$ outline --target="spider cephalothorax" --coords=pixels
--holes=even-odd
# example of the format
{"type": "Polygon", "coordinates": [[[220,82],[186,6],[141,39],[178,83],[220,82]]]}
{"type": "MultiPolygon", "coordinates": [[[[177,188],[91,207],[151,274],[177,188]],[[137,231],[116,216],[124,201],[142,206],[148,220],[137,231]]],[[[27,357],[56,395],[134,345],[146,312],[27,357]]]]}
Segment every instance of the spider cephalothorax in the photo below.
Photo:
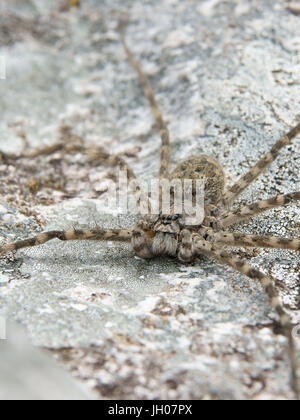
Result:
{"type": "MultiPolygon", "coordinates": [[[[212,158],[205,155],[197,157],[192,157],[177,166],[175,170],[169,175],[169,181],[179,180],[183,184],[190,179],[192,186],[191,200],[190,207],[195,207],[197,197],[195,184],[197,180],[203,180],[204,185],[203,210],[203,217],[192,225],[189,221],[191,215],[186,214],[185,209],[186,203],[184,203],[183,189],[181,189],[182,210],[183,214],[174,214],[174,189],[170,191],[171,196],[169,200],[170,204],[170,211],[167,215],[161,213],[157,216],[149,216],[140,221],[133,230],[132,241],[132,245],[134,250],[139,257],[146,259],[164,255],[177,257],[184,262],[190,262],[193,258],[193,243],[190,248],[184,239],[185,231],[188,227],[190,233],[196,233],[200,228],[202,224],[209,226],[212,210],[221,198],[224,192],[225,182],[225,174],[220,164],[212,158]]],[[[161,207],[161,199],[158,207],[161,207]]]]}
{"type": "Polygon", "coordinates": [[[137,224],[133,231],[132,238],[132,246],[137,255],[142,258],[147,259],[162,255],[176,256],[178,247],[181,229],[180,220],[180,215],[157,215],[159,216],[146,217],[137,224]]]}
{"type": "MultiPolygon", "coordinates": [[[[127,45],[122,32],[122,41],[130,63],[136,71],[152,109],[156,124],[159,129],[162,143],[161,147],[159,180],[179,180],[179,184],[187,179],[192,180],[192,204],[198,205],[195,185],[197,180],[202,180],[204,185],[203,210],[192,222],[189,214],[184,211],[178,214],[171,199],[170,212],[153,216],[150,202],[148,206],[149,215],[140,220],[133,229],[72,229],[65,231],[53,231],[41,233],[31,238],[0,246],[0,254],[30,246],[40,245],[54,238],[65,241],[74,240],[131,241],[135,253],[141,258],[148,259],[161,255],[175,257],[184,262],[189,262],[200,256],[206,256],[234,269],[254,280],[259,281],[269,298],[271,306],[278,314],[284,333],[288,340],[291,371],[292,387],[297,397],[299,396],[298,388],[296,354],[291,321],[281,305],[275,286],[275,280],[270,276],[252,267],[245,261],[226,250],[226,246],[237,247],[246,247],[279,248],[300,251],[300,239],[274,237],[237,233],[226,230],[234,225],[273,208],[285,205],[294,200],[300,200],[300,192],[294,192],[243,206],[234,211],[230,211],[230,207],[237,198],[277,157],[282,148],[288,145],[300,132],[300,123],[277,141],[271,149],[239,180],[225,192],[225,176],[222,167],[212,157],[204,156],[190,158],[178,166],[174,171],[170,173],[170,145],[168,129],[157,104],[151,85],[127,45]]],[[[103,151],[87,148],[82,145],[60,145],[39,151],[35,151],[24,157],[33,158],[41,154],[47,154],[64,149],[66,153],[79,152],[88,154],[92,158],[107,162],[127,172],[128,180],[136,180],[134,172],[121,157],[103,153],[103,151]]],[[[140,199],[142,190],[137,188],[136,192],[140,199]]],[[[17,156],[5,156],[13,161],[17,156]]]]}

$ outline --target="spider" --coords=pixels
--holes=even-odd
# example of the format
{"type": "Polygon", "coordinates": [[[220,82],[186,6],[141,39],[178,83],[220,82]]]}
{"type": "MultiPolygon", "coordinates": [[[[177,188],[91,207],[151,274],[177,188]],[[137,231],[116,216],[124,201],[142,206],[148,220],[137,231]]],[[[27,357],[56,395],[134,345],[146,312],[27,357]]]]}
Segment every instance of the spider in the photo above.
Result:
{"type": "MultiPolygon", "coordinates": [[[[150,104],[155,122],[160,134],[161,140],[159,179],[182,179],[205,179],[205,216],[202,222],[195,226],[187,226],[184,215],[175,214],[172,210],[167,214],[151,214],[143,216],[133,229],[116,229],[104,230],[99,228],[89,229],[73,228],[65,231],[61,230],[40,233],[33,237],[8,244],[3,244],[0,248],[0,255],[23,248],[40,245],[55,238],[63,241],[74,240],[91,240],[131,242],[135,254],[144,259],[150,259],[159,256],[169,256],[178,258],[181,262],[190,263],[200,256],[205,256],[234,269],[252,279],[260,282],[268,297],[271,306],[279,315],[282,334],[287,337],[291,374],[291,385],[297,399],[299,399],[296,352],[292,331],[292,322],[280,303],[279,296],[274,285],[275,281],[272,277],[253,267],[247,262],[227,251],[225,247],[252,247],[288,249],[300,251],[300,240],[277,237],[236,233],[227,230],[232,226],[271,209],[286,205],[295,200],[300,200],[300,191],[277,196],[240,207],[238,210],[230,210],[231,206],[243,191],[255,181],[278,156],[281,150],[290,143],[300,132],[300,122],[277,141],[268,153],[263,156],[254,166],[231,187],[225,191],[225,176],[221,165],[209,156],[192,157],[183,162],[171,173],[170,168],[170,139],[167,125],[159,108],[151,85],[127,44],[124,31],[120,30],[122,43],[129,61],[136,72],[146,97],[150,104]]],[[[52,153],[58,150],[64,150],[70,153],[79,151],[125,170],[129,181],[137,179],[134,172],[121,156],[111,155],[95,149],[88,148],[80,144],[66,144],[60,143],[50,147],[30,152],[24,157],[31,158],[52,153]]],[[[20,157],[1,154],[3,159],[8,158],[18,159],[20,157]]]]}

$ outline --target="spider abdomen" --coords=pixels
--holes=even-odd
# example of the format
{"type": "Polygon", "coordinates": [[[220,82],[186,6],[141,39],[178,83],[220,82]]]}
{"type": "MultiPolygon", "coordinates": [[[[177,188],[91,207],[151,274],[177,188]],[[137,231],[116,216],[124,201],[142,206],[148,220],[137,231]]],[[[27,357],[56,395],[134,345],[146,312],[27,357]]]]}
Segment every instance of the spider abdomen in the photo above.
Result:
{"type": "Polygon", "coordinates": [[[196,185],[194,181],[198,179],[202,179],[204,183],[205,205],[217,204],[217,203],[221,198],[224,193],[225,183],[226,178],[222,166],[217,161],[210,157],[205,155],[197,157],[192,157],[177,166],[170,176],[170,180],[179,179],[189,179],[193,180],[193,197],[196,193],[196,185]]]}

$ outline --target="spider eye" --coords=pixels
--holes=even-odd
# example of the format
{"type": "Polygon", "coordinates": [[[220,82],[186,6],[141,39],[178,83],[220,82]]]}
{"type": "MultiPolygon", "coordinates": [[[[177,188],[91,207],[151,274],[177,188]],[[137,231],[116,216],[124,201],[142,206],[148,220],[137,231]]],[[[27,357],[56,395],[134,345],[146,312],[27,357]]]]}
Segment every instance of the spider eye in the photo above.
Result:
{"type": "Polygon", "coordinates": [[[172,219],[173,220],[175,221],[179,219],[179,215],[174,215],[172,219]]]}

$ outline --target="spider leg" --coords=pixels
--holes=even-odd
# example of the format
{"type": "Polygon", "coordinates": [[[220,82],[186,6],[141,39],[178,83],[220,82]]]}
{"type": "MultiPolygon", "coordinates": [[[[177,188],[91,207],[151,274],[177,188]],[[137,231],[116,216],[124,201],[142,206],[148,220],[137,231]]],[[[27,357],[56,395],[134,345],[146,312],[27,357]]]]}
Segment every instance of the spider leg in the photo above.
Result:
{"type": "Polygon", "coordinates": [[[38,234],[34,237],[23,240],[17,241],[13,243],[0,246],[0,255],[23,248],[37,246],[45,243],[55,238],[59,239],[63,241],[74,240],[88,240],[111,241],[120,241],[125,242],[131,240],[132,232],[131,230],[120,229],[106,230],[95,228],[97,229],[72,229],[64,231],[55,231],[43,232],[38,234]]]}
{"type": "Polygon", "coordinates": [[[295,192],[284,195],[279,195],[275,197],[265,200],[259,201],[249,205],[244,206],[237,210],[223,214],[222,214],[218,220],[218,226],[222,229],[238,223],[244,220],[246,220],[256,215],[277,207],[283,206],[290,203],[294,200],[300,200],[300,192],[295,192]]]}
{"type": "Polygon", "coordinates": [[[265,154],[259,161],[256,165],[255,165],[228,190],[223,197],[221,201],[222,204],[225,208],[231,205],[238,196],[267,168],[269,167],[272,162],[276,159],[281,149],[291,143],[292,139],[296,137],[300,132],[300,122],[291,131],[282,137],[280,139],[271,149],[269,153],[265,154]]]}
{"type": "Polygon", "coordinates": [[[147,223],[142,219],[137,225],[132,232],[132,246],[136,254],[141,258],[146,259],[150,259],[154,257],[152,249],[153,240],[154,236],[154,232],[149,230],[147,223]]]}
{"type": "Polygon", "coordinates": [[[211,242],[221,244],[228,246],[239,247],[254,247],[271,248],[286,249],[300,251],[300,240],[293,238],[283,238],[271,236],[255,235],[223,231],[218,232],[214,232],[213,230],[202,228],[200,233],[205,233],[205,239],[211,242]]]}
{"type": "Polygon", "coordinates": [[[121,40],[129,61],[131,65],[136,72],[139,78],[141,84],[143,88],[145,96],[146,96],[150,104],[154,118],[155,118],[156,124],[160,132],[161,142],[160,161],[160,165],[159,178],[169,179],[170,152],[170,141],[169,132],[166,124],[164,120],[161,112],[159,108],[151,85],[148,79],[142,70],[139,64],[135,58],[133,54],[129,48],[126,42],[124,34],[124,28],[120,27],[121,36],[121,40]]]}
{"type": "MultiPolygon", "coordinates": [[[[31,159],[36,157],[49,155],[63,150],[67,153],[81,153],[87,155],[90,160],[94,161],[98,161],[112,167],[118,167],[121,171],[126,173],[128,183],[130,183],[137,180],[136,176],[133,170],[121,156],[109,154],[104,152],[100,149],[95,147],[89,147],[76,143],[65,144],[60,142],[59,143],[46,147],[38,149],[35,149],[20,155],[3,155],[7,159],[9,158],[16,161],[22,158],[26,158],[31,159]]],[[[134,192],[139,207],[142,199],[146,205],[149,213],[151,213],[151,205],[147,195],[143,192],[138,183],[136,182],[134,192]]]]}
{"type": "Polygon", "coordinates": [[[194,257],[193,243],[192,238],[192,233],[187,229],[182,230],[182,231],[180,235],[180,239],[181,239],[178,251],[178,256],[179,260],[186,263],[192,261],[194,257]]]}
{"type": "Polygon", "coordinates": [[[249,264],[238,257],[231,255],[221,248],[217,248],[211,243],[203,239],[200,235],[194,234],[193,237],[193,244],[195,253],[212,258],[223,264],[231,267],[250,278],[250,279],[257,280],[260,282],[268,297],[271,305],[276,311],[280,318],[280,322],[286,337],[287,337],[289,346],[289,354],[291,369],[291,380],[292,388],[298,400],[299,398],[299,392],[297,374],[297,362],[295,344],[292,332],[292,328],[291,319],[285,311],[280,303],[278,293],[275,288],[273,278],[252,267],[249,264]]]}
{"type": "Polygon", "coordinates": [[[106,163],[107,165],[116,167],[117,166],[123,171],[127,172],[128,181],[135,180],[136,176],[133,170],[126,162],[123,158],[117,155],[114,155],[103,152],[102,150],[95,147],[88,147],[77,144],[64,144],[60,142],[51,146],[43,147],[45,148],[34,149],[30,151],[20,155],[10,155],[4,154],[6,159],[18,160],[24,158],[31,159],[40,156],[44,156],[52,154],[63,150],[68,153],[81,153],[86,155],[92,160],[98,160],[102,163],[106,163]]]}
{"type": "MultiPolygon", "coordinates": [[[[123,158],[117,155],[111,155],[98,150],[94,148],[86,148],[86,153],[90,158],[106,162],[110,166],[119,167],[119,169],[127,174],[127,179],[129,183],[137,180],[136,176],[133,170],[127,163],[123,158]]],[[[152,209],[151,204],[149,198],[141,188],[138,182],[133,185],[135,185],[134,192],[138,206],[143,209],[143,211],[148,212],[148,214],[152,214],[152,209]],[[143,202],[142,208],[141,206],[141,202],[143,202]]]]}

